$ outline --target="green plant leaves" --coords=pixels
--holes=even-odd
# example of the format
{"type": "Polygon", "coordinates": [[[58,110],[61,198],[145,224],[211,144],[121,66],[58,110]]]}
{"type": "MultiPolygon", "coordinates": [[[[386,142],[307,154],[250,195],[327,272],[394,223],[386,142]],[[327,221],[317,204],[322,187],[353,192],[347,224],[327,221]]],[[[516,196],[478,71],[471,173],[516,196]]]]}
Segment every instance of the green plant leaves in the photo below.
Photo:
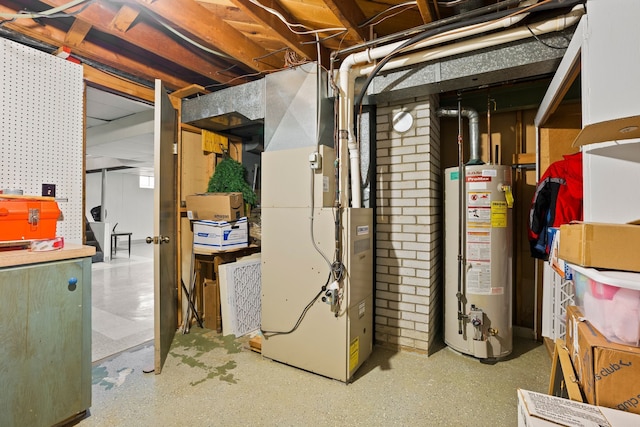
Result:
{"type": "Polygon", "coordinates": [[[257,196],[245,179],[246,170],[241,163],[229,157],[225,157],[221,162],[217,164],[214,173],[211,177],[208,184],[208,192],[242,192],[244,201],[255,207],[257,200],[257,196]]]}

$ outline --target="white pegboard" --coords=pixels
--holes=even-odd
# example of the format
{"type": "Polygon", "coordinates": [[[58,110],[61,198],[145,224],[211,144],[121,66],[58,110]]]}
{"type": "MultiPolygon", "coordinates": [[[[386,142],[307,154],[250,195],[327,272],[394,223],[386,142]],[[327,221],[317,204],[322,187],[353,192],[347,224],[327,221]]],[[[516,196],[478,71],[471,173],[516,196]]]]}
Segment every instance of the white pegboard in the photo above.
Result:
{"type": "Polygon", "coordinates": [[[83,97],[84,87],[82,66],[14,42],[0,38],[1,72],[0,93],[1,97],[0,132],[0,188],[22,189],[25,195],[42,195],[42,184],[55,184],[58,203],[63,215],[63,220],[57,223],[57,235],[64,237],[66,242],[81,243],[84,220],[82,216],[83,168],[83,136],[84,114],[83,97]]]}
{"type": "Polygon", "coordinates": [[[260,328],[261,312],[261,259],[257,257],[249,260],[220,265],[219,272],[223,335],[232,334],[238,337],[254,331],[260,328]]]}

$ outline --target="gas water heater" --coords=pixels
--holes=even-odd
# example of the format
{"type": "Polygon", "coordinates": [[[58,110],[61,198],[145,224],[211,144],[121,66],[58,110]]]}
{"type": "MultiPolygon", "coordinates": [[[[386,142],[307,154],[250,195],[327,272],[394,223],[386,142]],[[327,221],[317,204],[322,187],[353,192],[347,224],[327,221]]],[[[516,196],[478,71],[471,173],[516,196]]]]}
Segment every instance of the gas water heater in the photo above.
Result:
{"type": "Polygon", "coordinates": [[[468,165],[445,169],[445,343],[454,350],[482,359],[502,358],[512,352],[512,260],[513,256],[512,229],[512,176],[510,167],[498,165],[468,165]]]}

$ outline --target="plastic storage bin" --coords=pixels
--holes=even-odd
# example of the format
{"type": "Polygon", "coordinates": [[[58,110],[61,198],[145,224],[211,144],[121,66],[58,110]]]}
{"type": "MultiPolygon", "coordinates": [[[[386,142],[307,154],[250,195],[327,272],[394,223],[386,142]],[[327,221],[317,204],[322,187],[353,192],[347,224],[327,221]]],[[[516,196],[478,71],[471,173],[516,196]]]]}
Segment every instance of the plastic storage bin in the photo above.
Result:
{"type": "Polygon", "coordinates": [[[569,264],[572,270],[575,290],[575,302],[581,309],[586,319],[601,332],[604,336],[613,341],[633,345],[640,346],[640,273],[612,270],[598,270],[569,264]]]}

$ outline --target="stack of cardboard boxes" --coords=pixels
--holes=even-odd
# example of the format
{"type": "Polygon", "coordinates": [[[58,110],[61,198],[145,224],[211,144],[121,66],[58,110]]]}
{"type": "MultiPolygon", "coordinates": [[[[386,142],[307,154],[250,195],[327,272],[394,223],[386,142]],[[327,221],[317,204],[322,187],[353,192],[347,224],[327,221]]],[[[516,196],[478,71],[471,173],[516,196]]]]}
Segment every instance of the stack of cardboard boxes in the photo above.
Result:
{"type": "Polygon", "coordinates": [[[581,223],[560,226],[560,238],[559,258],[569,263],[577,271],[574,275],[576,306],[567,307],[566,332],[566,341],[577,379],[586,401],[591,404],[640,414],[640,258],[637,251],[640,246],[640,225],[581,223]]]}
{"type": "Polygon", "coordinates": [[[248,247],[248,222],[244,212],[244,204],[242,193],[203,193],[187,196],[186,202],[188,218],[193,221],[193,231],[194,235],[193,246],[196,251],[214,252],[225,251],[248,247]]]}

